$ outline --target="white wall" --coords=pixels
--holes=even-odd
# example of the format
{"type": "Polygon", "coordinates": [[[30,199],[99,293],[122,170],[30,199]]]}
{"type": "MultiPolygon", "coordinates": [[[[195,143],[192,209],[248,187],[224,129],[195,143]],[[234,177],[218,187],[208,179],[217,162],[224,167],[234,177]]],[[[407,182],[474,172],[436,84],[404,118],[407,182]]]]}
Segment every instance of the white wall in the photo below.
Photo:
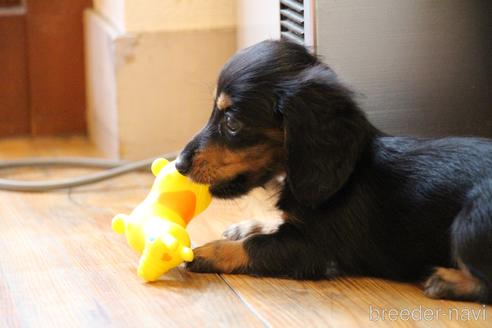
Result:
{"type": "Polygon", "coordinates": [[[125,32],[126,28],[125,19],[125,0],[93,0],[94,5],[94,9],[101,14],[101,16],[114,26],[117,30],[121,32],[125,32]]]}
{"type": "Polygon", "coordinates": [[[249,46],[266,39],[278,39],[280,36],[279,21],[280,23],[279,0],[238,0],[237,7],[238,34],[237,38],[238,42],[238,49],[239,49],[249,46]]]}
{"type": "Polygon", "coordinates": [[[100,149],[105,154],[109,157],[114,158],[118,158],[119,146],[118,115],[117,101],[116,78],[114,48],[114,43],[120,33],[113,26],[103,19],[92,10],[89,9],[84,12],[85,40],[86,79],[88,132],[92,140],[100,149]]]}

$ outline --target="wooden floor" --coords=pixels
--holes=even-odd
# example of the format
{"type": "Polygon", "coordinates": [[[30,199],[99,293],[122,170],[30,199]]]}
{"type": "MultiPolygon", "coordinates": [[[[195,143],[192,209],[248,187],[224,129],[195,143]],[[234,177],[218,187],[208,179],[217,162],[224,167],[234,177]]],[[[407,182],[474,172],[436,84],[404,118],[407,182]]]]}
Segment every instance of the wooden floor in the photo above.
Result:
{"type": "MultiPolygon", "coordinates": [[[[473,304],[431,300],[424,297],[419,286],[366,278],[355,278],[316,282],[252,277],[237,275],[192,274],[181,268],[174,270],[157,283],[145,284],[137,276],[135,270],[138,259],[120,235],[111,232],[110,223],[113,215],[120,212],[129,212],[146,194],[153,180],[150,174],[134,173],[123,177],[81,188],[45,193],[22,193],[0,192],[0,327],[55,327],[59,326],[108,327],[353,327],[387,326],[492,327],[492,308],[473,304]],[[404,317],[393,322],[394,317],[396,310],[404,317]],[[386,313],[384,320],[380,319],[383,309],[386,313]],[[412,320],[405,311],[411,311],[412,320]]],[[[277,214],[270,206],[272,198],[267,191],[255,191],[252,196],[236,201],[223,202],[215,201],[205,213],[191,223],[189,228],[194,244],[198,245],[219,237],[223,229],[229,224],[245,218],[271,218],[277,214]]],[[[0,160],[27,156],[98,155],[86,140],[76,139],[12,140],[0,141],[0,160]]],[[[43,179],[87,173],[84,169],[44,169],[6,170],[0,173],[0,177],[43,179]]]]}

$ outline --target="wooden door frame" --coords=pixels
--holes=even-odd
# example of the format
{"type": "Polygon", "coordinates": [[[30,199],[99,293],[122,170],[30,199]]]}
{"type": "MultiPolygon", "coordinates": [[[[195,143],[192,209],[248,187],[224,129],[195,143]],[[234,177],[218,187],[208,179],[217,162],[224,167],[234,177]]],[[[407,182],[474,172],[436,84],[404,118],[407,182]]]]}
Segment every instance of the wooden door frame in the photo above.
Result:
{"type": "Polygon", "coordinates": [[[0,65],[4,66],[4,73],[0,78],[0,137],[27,134],[36,136],[72,134],[86,134],[86,105],[83,24],[83,10],[92,6],[92,0],[0,0],[0,4],[5,4],[0,9],[0,65]]]}

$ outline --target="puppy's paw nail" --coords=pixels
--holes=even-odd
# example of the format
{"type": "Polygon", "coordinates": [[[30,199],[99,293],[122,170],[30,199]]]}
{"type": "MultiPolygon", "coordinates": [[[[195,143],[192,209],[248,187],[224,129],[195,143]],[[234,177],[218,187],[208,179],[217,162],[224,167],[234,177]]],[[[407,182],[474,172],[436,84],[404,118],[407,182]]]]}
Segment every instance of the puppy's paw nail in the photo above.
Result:
{"type": "Polygon", "coordinates": [[[192,262],[188,262],[184,265],[188,271],[199,273],[212,273],[216,271],[213,268],[213,263],[210,261],[200,257],[195,257],[195,258],[192,262]]]}

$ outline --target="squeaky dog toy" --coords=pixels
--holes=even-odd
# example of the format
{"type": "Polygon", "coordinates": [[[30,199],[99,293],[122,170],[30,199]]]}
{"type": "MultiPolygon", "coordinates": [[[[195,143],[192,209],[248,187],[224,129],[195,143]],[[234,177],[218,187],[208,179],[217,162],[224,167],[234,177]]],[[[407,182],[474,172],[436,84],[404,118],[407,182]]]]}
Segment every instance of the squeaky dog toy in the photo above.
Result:
{"type": "Polygon", "coordinates": [[[118,233],[125,234],[129,245],[141,255],[138,267],[138,275],[146,281],[154,281],[169,270],[185,261],[189,262],[193,260],[193,255],[188,234],[185,228],[192,219],[208,207],[211,201],[211,197],[208,186],[194,183],[189,179],[178,172],[175,168],[174,162],[170,162],[160,157],[153,162],[151,170],[156,177],[151,190],[143,202],[138,205],[129,215],[119,214],[112,219],[112,229],[118,233]]]}

